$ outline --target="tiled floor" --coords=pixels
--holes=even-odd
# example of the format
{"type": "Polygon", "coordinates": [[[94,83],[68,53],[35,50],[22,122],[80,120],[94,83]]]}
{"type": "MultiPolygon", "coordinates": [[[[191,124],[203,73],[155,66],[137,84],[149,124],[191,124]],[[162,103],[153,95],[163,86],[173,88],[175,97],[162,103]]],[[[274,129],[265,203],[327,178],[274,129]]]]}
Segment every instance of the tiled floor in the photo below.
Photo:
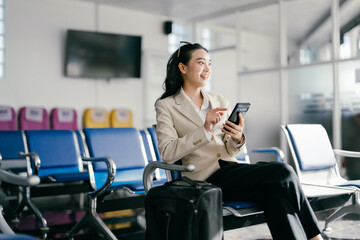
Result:
{"type": "MultiPolygon", "coordinates": [[[[350,215],[350,214],[340,219],[335,221],[329,224],[329,225],[332,230],[324,232],[324,239],[332,240],[355,239],[360,239],[360,216],[354,214],[350,215]]],[[[227,240],[268,240],[272,239],[270,232],[266,224],[261,224],[259,225],[251,226],[244,228],[228,231],[225,232],[224,239],[227,240]]],[[[324,220],[331,212],[323,212],[317,214],[319,221],[320,226],[323,228],[324,226],[324,220]]]]}
{"type": "MultiPolygon", "coordinates": [[[[325,232],[325,240],[360,239],[360,215],[350,214],[340,219],[333,222],[329,225],[333,230],[325,232]]],[[[272,238],[269,230],[266,224],[258,224],[260,225],[251,226],[224,232],[224,240],[271,240],[272,238]]],[[[144,240],[144,229],[145,223],[143,218],[139,218],[138,223],[139,225],[130,231],[125,231],[115,232],[119,240],[144,240]]],[[[88,240],[97,239],[95,240],[103,239],[95,232],[90,231],[89,233],[75,237],[76,240],[88,240]]],[[[66,240],[68,239],[67,234],[69,229],[54,228],[57,236],[51,239],[66,240]]],[[[316,214],[319,220],[320,226],[322,229],[324,226],[324,220],[334,211],[324,211],[316,214]]],[[[49,218],[49,223],[51,226],[51,218],[49,218]]],[[[71,217],[79,218],[72,214],[71,217]]],[[[60,221],[57,217],[56,221],[60,221]]]]}

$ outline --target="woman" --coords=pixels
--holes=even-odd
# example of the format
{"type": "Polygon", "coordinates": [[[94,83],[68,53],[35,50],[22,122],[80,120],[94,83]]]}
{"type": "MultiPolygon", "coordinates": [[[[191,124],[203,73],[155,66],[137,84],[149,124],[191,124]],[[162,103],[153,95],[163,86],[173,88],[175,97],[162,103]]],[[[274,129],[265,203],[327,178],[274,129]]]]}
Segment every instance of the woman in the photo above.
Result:
{"type": "Polygon", "coordinates": [[[290,166],[277,162],[250,164],[238,164],[235,157],[240,153],[245,143],[244,126],[244,118],[239,114],[240,121],[238,125],[227,121],[231,109],[227,100],[222,95],[206,92],[201,88],[206,85],[211,73],[211,61],[207,50],[200,45],[185,42],[178,50],[171,55],[167,65],[167,75],[164,83],[166,92],[156,101],[157,125],[156,130],[162,159],[169,164],[181,159],[184,165],[193,164],[196,171],[182,174],[194,179],[207,181],[218,186],[222,189],[224,201],[237,200],[243,200],[257,203],[263,207],[268,226],[274,239],[288,240],[295,239],[310,239],[317,240],[322,239],[316,218],[302,190],[296,175],[290,166]]]}

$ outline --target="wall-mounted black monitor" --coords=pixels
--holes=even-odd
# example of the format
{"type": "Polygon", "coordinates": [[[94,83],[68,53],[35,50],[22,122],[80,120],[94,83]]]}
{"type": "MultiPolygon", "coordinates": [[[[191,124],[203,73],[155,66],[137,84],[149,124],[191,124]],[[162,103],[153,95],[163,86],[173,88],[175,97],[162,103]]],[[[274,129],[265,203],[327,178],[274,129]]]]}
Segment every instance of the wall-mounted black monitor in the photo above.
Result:
{"type": "Polygon", "coordinates": [[[65,63],[65,75],[71,77],[94,78],[110,79],[115,78],[140,78],[141,68],[141,36],[136,36],[96,32],[73,30],[68,30],[67,33],[65,63]]]}

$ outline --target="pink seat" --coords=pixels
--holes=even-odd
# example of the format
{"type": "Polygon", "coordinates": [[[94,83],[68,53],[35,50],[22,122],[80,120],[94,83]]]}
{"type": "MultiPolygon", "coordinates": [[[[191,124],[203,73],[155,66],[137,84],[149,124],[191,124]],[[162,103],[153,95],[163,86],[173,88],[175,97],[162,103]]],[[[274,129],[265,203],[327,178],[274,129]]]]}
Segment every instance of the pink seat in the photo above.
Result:
{"type": "Polygon", "coordinates": [[[16,115],[14,108],[13,108],[9,106],[0,106],[0,130],[17,130],[16,115]]]}
{"type": "Polygon", "coordinates": [[[77,117],[77,113],[75,109],[65,108],[54,108],[51,110],[50,119],[52,129],[72,130],[78,130],[77,117]]]}
{"type": "Polygon", "coordinates": [[[23,130],[38,130],[49,129],[49,125],[48,116],[47,110],[45,108],[37,107],[21,107],[19,111],[19,121],[20,129],[23,130]]]}

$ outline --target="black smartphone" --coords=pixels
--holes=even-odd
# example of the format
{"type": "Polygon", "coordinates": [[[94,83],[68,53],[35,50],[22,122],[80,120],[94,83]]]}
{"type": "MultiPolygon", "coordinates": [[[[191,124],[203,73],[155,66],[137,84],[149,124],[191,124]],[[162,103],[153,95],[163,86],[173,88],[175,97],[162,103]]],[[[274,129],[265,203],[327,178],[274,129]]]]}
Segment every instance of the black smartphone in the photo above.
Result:
{"type": "Polygon", "coordinates": [[[250,106],[250,103],[242,103],[240,102],[236,104],[231,114],[228,119],[230,121],[236,124],[239,124],[239,120],[238,113],[240,112],[242,115],[244,117],[250,106]]]}

